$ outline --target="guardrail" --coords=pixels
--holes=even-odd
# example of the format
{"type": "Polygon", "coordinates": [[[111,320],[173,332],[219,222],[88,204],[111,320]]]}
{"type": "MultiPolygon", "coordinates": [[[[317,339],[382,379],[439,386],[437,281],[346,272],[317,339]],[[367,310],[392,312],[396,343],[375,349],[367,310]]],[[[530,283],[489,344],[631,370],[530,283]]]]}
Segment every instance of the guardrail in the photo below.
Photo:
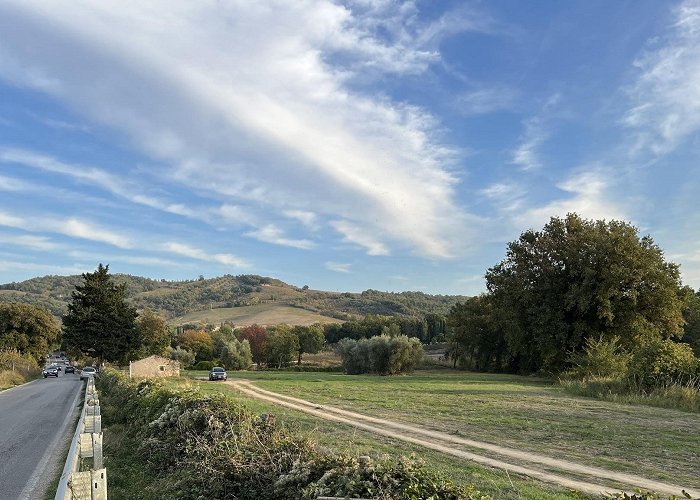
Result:
{"type": "Polygon", "coordinates": [[[103,465],[101,417],[98,395],[94,383],[94,378],[90,377],[87,381],[83,407],[56,493],[55,500],[107,500],[107,477],[106,470],[103,465]]]}

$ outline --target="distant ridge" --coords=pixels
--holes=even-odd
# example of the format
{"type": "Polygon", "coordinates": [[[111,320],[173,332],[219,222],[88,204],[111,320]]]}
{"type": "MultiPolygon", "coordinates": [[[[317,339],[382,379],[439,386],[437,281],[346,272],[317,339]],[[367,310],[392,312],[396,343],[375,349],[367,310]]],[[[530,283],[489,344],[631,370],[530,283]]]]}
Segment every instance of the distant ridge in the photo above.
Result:
{"type": "MultiPolygon", "coordinates": [[[[226,275],[214,278],[185,281],[173,281],[159,280],[123,274],[114,274],[115,281],[127,283],[127,297],[138,309],[149,308],[162,312],[170,320],[200,311],[267,304],[304,309],[317,315],[343,320],[367,315],[422,316],[431,313],[445,315],[454,304],[465,301],[467,296],[431,295],[420,292],[384,292],[369,290],[359,293],[339,293],[301,288],[287,284],[277,279],[253,275],[226,275]]],[[[80,275],[67,276],[48,276],[33,278],[25,281],[0,285],[0,302],[20,302],[41,306],[57,316],[64,315],[76,284],[83,283],[80,275]]]]}

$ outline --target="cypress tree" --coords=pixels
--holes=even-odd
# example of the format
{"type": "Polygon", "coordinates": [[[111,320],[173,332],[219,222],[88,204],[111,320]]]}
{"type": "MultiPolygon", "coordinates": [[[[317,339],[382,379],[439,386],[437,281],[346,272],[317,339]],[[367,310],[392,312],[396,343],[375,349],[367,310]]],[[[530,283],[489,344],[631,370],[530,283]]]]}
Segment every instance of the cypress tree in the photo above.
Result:
{"type": "Polygon", "coordinates": [[[140,335],[136,325],[137,310],[125,302],[126,284],[115,284],[109,274],[109,266],[99,264],[95,273],[83,273],[84,285],[76,285],[76,289],[72,294],[72,300],[68,307],[68,312],[63,318],[63,344],[66,349],[77,349],[85,355],[98,358],[100,362],[105,360],[114,362],[125,361],[130,353],[139,348],[141,344],[140,335]]]}

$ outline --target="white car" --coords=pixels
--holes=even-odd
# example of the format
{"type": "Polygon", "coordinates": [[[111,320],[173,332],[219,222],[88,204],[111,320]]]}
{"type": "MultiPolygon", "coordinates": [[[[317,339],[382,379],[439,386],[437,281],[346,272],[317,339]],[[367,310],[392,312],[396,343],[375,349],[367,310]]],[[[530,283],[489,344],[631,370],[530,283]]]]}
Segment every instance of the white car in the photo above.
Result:
{"type": "Polygon", "coordinates": [[[94,367],[88,366],[90,367],[86,367],[82,368],[80,375],[80,380],[87,380],[92,377],[94,377],[96,373],[96,369],[94,367]]]}

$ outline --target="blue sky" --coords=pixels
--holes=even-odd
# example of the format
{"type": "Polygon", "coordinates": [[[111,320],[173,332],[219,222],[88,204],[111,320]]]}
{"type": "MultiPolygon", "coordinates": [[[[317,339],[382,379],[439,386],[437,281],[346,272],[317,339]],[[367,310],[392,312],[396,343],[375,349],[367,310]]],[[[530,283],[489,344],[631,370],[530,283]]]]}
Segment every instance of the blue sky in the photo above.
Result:
{"type": "Polygon", "coordinates": [[[0,283],[44,275],[91,271],[102,261],[114,271],[172,280],[229,274],[271,275],[295,285],[330,290],[421,290],[429,293],[474,294],[484,291],[484,271],[504,258],[507,241],[572,210],[588,218],[629,220],[664,249],[667,259],[680,264],[685,284],[700,286],[700,1],[441,1],[207,0],[93,1],[81,0],[5,0],[0,11],[0,283]]]}

